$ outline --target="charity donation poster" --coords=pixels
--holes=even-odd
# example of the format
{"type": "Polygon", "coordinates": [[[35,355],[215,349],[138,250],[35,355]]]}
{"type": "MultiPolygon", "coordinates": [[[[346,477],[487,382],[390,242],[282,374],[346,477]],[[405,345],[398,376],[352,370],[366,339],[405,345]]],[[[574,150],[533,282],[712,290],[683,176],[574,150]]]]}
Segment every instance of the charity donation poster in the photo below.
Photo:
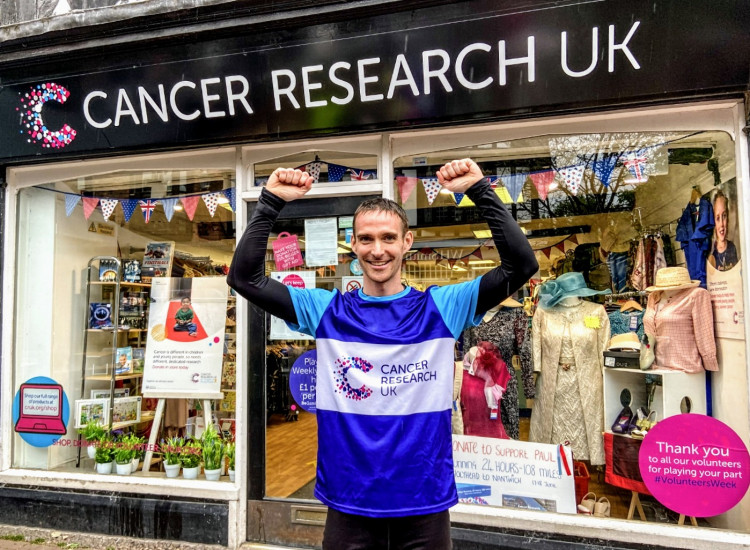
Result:
{"type": "MultiPolygon", "coordinates": [[[[316,280],[316,273],[313,271],[295,271],[293,272],[271,272],[271,278],[288,286],[299,288],[315,288],[316,280]]],[[[312,340],[313,338],[306,334],[290,329],[284,320],[274,316],[271,316],[270,334],[269,339],[274,340],[312,340]]]]}
{"type": "Polygon", "coordinates": [[[220,387],[222,367],[228,289],[225,277],[201,277],[197,278],[153,278],[152,283],[143,382],[143,394],[152,397],[192,397],[217,398],[221,396],[220,387]]]}
{"type": "Polygon", "coordinates": [[[459,500],[463,503],[496,506],[576,514],[575,489],[572,454],[569,447],[513,440],[453,435],[453,454],[455,477],[459,500]]]}
{"type": "Polygon", "coordinates": [[[338,231],[336,218],[322,218],[318,219],[305,219],[305,263],[307,267],[318,267],[338,264],[338,231]]]}

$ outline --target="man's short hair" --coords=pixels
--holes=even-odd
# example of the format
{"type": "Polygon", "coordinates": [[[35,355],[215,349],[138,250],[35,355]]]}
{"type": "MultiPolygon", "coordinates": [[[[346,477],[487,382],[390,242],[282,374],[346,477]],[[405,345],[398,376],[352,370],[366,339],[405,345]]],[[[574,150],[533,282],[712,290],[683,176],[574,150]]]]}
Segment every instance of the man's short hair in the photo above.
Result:
{"type": "Polygon", "coordinates": [[[402,228],[402,236],[405,236],[409,226],[408,218],[404,209],[397,203],[393,200],[381,197],[364,200],[357,208],[354,214],[353,221],[353,226],[356,230],[356,223],[357,218],[360,214],[372,212],[386,212],[394,214],[400,219],[402,228]]]}

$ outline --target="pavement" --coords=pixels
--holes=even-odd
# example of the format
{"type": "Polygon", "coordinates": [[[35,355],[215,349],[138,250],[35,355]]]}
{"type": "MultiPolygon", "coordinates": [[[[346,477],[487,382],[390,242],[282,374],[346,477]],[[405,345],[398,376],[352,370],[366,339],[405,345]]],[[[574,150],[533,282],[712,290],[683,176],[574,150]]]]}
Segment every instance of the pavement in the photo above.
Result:
{"type": "Polygon", "coordinates": [[[124,549],[141,550],[228,550],[223,546],[153,540],[68,532],[37,528],[0,524],[0,550],[42,550],[46,548],[68,550],[120,550],[124,549]]]}

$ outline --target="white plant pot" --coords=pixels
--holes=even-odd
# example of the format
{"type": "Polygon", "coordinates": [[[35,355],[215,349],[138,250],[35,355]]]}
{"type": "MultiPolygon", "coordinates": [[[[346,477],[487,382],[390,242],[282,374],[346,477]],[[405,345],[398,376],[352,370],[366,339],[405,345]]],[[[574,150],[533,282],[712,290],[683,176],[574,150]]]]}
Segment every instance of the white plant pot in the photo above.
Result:
{"type": "Polygon", "coordinates": [[[229,478],[231,482],[234,482],[235,480],[235,470],[231,469],[229,469],[228,472],[229,478]]]}
{"type": "Polygon", "coordinates": [[[123,464],[119,463],[116,463],[116,473],[119,475],[130,475],[132,472],[132,468],[131,461],[128,462],[123,464]]]}
{"type": "Polygon", "coordinates": [[[87,446],[87,455],[89,459],[95,459],[96,451],[96,447],[92,444],[87,446]]]}
{"type": "Polygon", "coordinates": [[[206,469],[204,471],[206,480],[211,481],[217,481],[220,479],[221,473],[221,468],[216,468],[218,469],[214,469],[210,470],[206,469]]]}
{"type": "Polygon", "coordinates": [[[184,480],[185,479],[197,479],[200,470],[200,466],[198,466],[191,468],[187,468],[183,467],[182,470],[184,480]]]}
{"type": "Polygon", "coordinates": [[[131,473],[135,473],[138,469],[140,463],[140,459],[136,457],[135,456],[131,462],[131,473]]]}
{"type": "Polygon", "coordinates": [[[181,466],[181,463],[173,464],[166,464],[165,462],[164,467],[167,478],[174,478],[178,477],[181,466]]]}
{"type": "Polygon", "coordinates": [[[106,463],[96,463],[96,469],[97,473],[104,474],[111,474],[112,472],[113,462],[110,462],[106,463]]]}

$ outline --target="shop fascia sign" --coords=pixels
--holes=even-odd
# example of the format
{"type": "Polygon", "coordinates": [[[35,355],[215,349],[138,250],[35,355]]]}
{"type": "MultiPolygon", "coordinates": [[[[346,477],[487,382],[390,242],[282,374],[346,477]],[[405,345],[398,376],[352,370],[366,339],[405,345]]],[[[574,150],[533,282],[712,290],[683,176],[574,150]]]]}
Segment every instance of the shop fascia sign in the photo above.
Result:
{"type": "MultiPolygon", "coordinates": [[[[20,157],[104,150],[212,143],[373,128],[389,128],[499,114],[551,105],[579,104],[586,101],[617,102],[627,97],[646,97],[733,84],[736,70],[716,71],[701,50],[682,56],[690,42],[676,39],[666,46],[660,34],[666,27],[670,9],[653,10],[650,3],[638,2],[629,11],[612,9],[614,2],[603,2],[545,10],[527,14],[501,15],[367,35],[335,35],[329,40],[310,42],[297,37],[285,45],[217,54],[218,45],[207,43],[205,56],[159,64],[146,63],[131,68],[83,74],[1,88],[0,157],[20,157]]],[[[713,25],[726,24],[728,35],[736,35],[728,10],[713,10],[713,25]]],[[[690,24],[669,27],[677,34],[694,32],[690,24]]]]}
{"type": "MultiPolygon", "coordinates": [[[[447,50],[437,48],[420,52],[421,63],[414,67],[402,52],[390,63],[379,57],[369,57],[352,62],[336,61],[327,66],[323,64],[305,65],[296,70],[285,68],[270,70],[270,79],[262,78],[271,88],[258,95],[266,97],[269,92],[275,111],[324,108],[332,104],[343,106],[354,102],[362,104],[369,103],[376,109],[379,102],[401,98],[403,94],[415,98],[437,92],[451,94],[456,86],[465,90],[483,90],[494,85],[507,86],[511,66],[523,67],[528,83],[536,81],[536,38],[532,35],[526,39],[526,55],[514,58],[508,57],[505,39],[494,45],[483,42],[474,42],[463,47],[453,59],[447,50]],[[495,67],[497,74],[487,76],[481,80],[473,79],[469,65],[470,57],[487,67],[495,67]],[[381,74],[391,74],[386,81],[381,74]]],[[[132,87],[108,91],[94,89],[85,96],[82,107],[85,120],[93,128],[102,129],[125,124],[143,125],[167,123],[173,118],[185,121],[257,115],[252,105],[260,103],[252,98],[250,80],[243,73],[224,76],[210,76],[197,82],[189,80],[138,87],[134,95],[132,87]],[[194,109],[184,109],[186,95],[190,104],[200,103],[194,109]]],[[[628,43],[641,23],[635,21],[621,42],[616,42],[614,25],[609,26],[607,48],[607,72],[614,72],[617,53],[634,69],[640,69],[640,64],[628,47],[628,43]]],[[[582,78],[598,68],[598,27],[592,30],[592,58],[588,67],[577,71],[570,68],[567,58],[568,41],[566,32],[561,33],[561,69],[569,78],[582,78]]]]}

